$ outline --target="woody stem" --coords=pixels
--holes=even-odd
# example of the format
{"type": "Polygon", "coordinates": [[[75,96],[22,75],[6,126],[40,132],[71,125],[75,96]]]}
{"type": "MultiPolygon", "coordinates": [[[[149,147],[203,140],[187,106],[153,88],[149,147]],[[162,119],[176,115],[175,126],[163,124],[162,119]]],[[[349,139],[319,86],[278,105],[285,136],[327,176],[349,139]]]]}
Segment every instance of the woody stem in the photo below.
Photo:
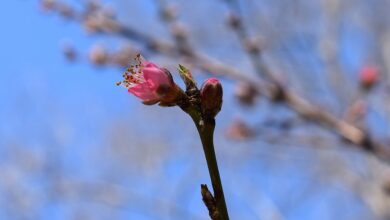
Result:
{"type": "Polygon", "coordinates": [[[206,159],[210,177],[212,183],[216,204],[219,214],[221,220],[229,220],[229,218],[221,180],[215,152],[213,140],[215,125],[215,119],[212,118],[204,120],[196,114],[190,114],[195,123],[202,142],[204,152],[206,159]]]}

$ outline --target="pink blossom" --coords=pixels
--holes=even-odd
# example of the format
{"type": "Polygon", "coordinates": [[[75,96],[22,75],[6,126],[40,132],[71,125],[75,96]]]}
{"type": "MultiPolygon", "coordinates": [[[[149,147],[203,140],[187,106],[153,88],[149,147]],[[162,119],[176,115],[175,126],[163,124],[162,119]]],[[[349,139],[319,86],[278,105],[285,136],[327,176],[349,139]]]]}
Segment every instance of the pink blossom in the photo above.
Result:
{"type": "Polygon", "coordinates": [[[168,70],[159,67],[155,64],[151,62],[145,61],[139,56],[135,58],[138,63],[136,65],[132,65],[123,75],[124,79],[123,81],[118,83],[124,85],[128,90],[132,94],[141,99],[144,103],[149,104],[154,104],[161,101],[167,101],[171,96],[176,87],[171,75],[168,70]]]}

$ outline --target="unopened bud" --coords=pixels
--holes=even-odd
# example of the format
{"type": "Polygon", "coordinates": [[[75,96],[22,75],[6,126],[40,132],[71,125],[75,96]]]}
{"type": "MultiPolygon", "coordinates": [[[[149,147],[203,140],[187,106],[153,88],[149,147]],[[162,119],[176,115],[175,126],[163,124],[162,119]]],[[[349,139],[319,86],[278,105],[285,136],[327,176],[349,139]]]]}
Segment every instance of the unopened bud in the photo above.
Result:
{"type": "Polygon", "coordinates": [[[214,118],[219,112],[221,110],[222,104],[222,99],[223,93],[222,86],[218,79],[214,78],[209,78],[203,83],[200,94],[201,96],[202,111],[206,116],[214,118]]]}
{"type": "Polygon", "coordinates": [[[241,26],[241,21],[240,19],[236,14],[232,13],[228,15],[228,23],[230,26],[231,27],[235,29],[241,26]]]}
{"type": "Polygon", "coordinates": [[[72,44],[68,43],[65,43],[62,48],[63,52],[63,53],[65,57],[68,61],[75,61],[77,57],[77,53],[75,48],[74,48],[72,44]]]}
{"type": "Polygon", "coordinates": [[[103,65],[107,63],[109,57],[105,48],[101,46],[97,45],[96,45],[90,50],[89,55],[89,59],[93,64],[98,65],[103,65]]]}
{"type": "Polygon", "coordinates": [[[60,15],[64,18],[69,19],[74,18],[75,14],[75,13],[74,9],[70,6],[65,4],[62,4],[58,5],[58,11],[60,15]]]}
{"type": "Polygon", "coordinates": [[[43,10],[48,11],[54,10],[56,6],[57,2],[54,0],[42,0],[41,2],[41,6],[43,10]]]}
{"type": "Polygon", "coordinates": [[[161,12],[161,14],[162,18],[168,21],[170,21],[174,19],[176,16],[177,18],[177,8],[173,6],[168,6],[164,8],[161,12]]]}
{"type": "Polygon", "coordinates": [[[231,139],[239,141],[241,140],[245,140],[254,136],[255,135],[255,131],[250,126],[240,119],[236,119],[229,127],[226,132],[227,137],[231,139]]]}
{"type": "Polygon", "coordinates": [[[259,53],[262,48],[261,48],[259,39],[249,38],[247,39],[245,39],[244,42],[245,49],[250,53],[259,53]]]}
{"type": "Polygon", "coordinates": [[[361,87],[365,89],[369,89],[371,88],[378,82],[379,78],[379,72],[377,68],[375,66],[367,65],[362,68],[359,75],[359,79],[361,87]]]}
{"type": "Polygon", "coordinates": [[[259,94],[255,87],[252,85],[246,82],[240,82],[236,87],[234,93],[235,95],[238,99],[241,104],[248,106],[252,106],[255,102],[256,97],[259,95],[259,94]]]}
{"type": "Polygon", "coordinates": [[[183,39],[187,37],[187,31],[184,25],[185,24],[179,23],[175,23],[171,28],[171,30],[174,36],[179,39],[183,39]]]}

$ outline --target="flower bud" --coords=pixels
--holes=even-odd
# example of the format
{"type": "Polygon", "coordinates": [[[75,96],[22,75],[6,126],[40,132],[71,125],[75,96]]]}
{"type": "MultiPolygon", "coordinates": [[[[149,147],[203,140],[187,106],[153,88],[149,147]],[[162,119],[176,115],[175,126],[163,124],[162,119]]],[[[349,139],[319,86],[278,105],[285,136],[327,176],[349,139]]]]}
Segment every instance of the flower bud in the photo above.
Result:
{"type": "Polygon", "coordinates": [[[238,83],[235,89],[234,94],[240,103],[247,106],[252,106],[255,102],[256,99],[259,94],[255,87],[254,86],[246,82],[241,82],[239,83],[238,83]]]}
{"type": "Polygon", "coordinates": [[[255,130],[252,128],[246,123],[240,119],[237,119],[232,122],[232,123],[228,128],[226,132],[227,137],[233,140],[237,140],[237,141],[241,140],[245,140],[250,138],[254,136],[255,134],[255,130]]]}
{"type": "Polygon", "coordinates": [[[58,3],[54,0],[42,0],[41,2],[41,6],[43,10],[48,11],[54,10],[57,4],[58,3]]]}
{"type": "Polygon", "coordinates": [[[370,65],[367,65],[362,68],[359,75],[359,79],[361,87],[365,89],[369,89],[371,88],[378,82],[379,78],[379,73],[378,69],[374,66],[370,65]]]}
{"type": "Polygon", "coordinates": [[[206,116],[214,118],[219,112],[221,110],[222,104],[222,99],[223,93],[222,86],[218,79],[214,78],[208,78],[203,84],[200,93],[202,110],[205,115],[206,116]]]}
{"type": "Polygon", "coordinates": [[[89,52],[89,59],[93,64],[101,66],[102,65],[106,64],[108,61],[109,56],[105,48],[99,45],[95,45],[89,52]]]}

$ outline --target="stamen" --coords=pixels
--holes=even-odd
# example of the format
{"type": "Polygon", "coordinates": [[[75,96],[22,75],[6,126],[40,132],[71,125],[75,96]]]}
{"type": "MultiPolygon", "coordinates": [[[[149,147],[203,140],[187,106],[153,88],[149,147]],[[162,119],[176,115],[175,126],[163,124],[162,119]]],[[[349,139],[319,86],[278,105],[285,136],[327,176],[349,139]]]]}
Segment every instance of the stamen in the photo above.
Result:
{"type": "Polygon", "coordinates": [[[134,58],[134,59],[136,63],[131,65],[130,66],[130,67],[126,69],[122,76],[123,76],[124,80],[115,84],[119,85],[123,85],[124,87],[128,88],[138,85],[136,84],[144,83],[145,81],[143,74],[143,57],[139,54],[137,54],[134,58]]]}

